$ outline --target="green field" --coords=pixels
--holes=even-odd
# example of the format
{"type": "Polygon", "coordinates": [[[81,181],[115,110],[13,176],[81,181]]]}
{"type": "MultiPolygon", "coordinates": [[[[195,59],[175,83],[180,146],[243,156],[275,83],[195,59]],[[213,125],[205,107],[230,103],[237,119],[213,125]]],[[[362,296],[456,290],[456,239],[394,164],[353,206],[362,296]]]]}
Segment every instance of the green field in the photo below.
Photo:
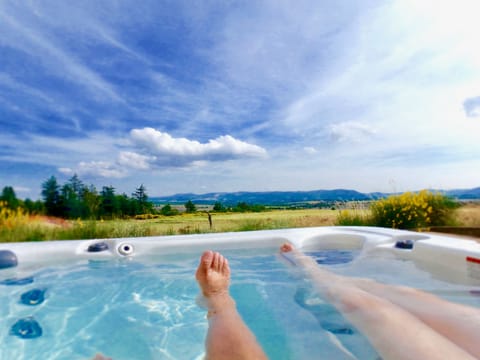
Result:
{"type": "MultiPolygon", "coordinates": [[[[190,214],[185,213],[174,216],[157,216],[153,218],[141,220],[137,219],[97,220],[66,220],[41,216],[30,216],[20,213],[15,216],[10,215],[0,228],[0,242],[38,241],[51,240],[72,240],[81,239],[172,235],[261,230],[335,225],[339,214],[339,210],[319,209],[300,209],[296,210],[274,210],[262,212],[238,213],[211,213],[212,219],[212,227],[210,227],[207,212],[198,212],[190,214]]],[[[455,210],[456,226],[480,227],[480,204],[466,204],[455,210]]],[[[366,213],[368,210],[355,209],[356,212],[366,213]]]]}
{"type": "Polygon", "coordinates": [[[333,210],[313,209],[306,210],[277,210],[255,213],[211,213],[212,225],[211,228],[207,213],[199,212],[190,214],[186,213],[174,216],[158,216],[154,218],[141,220],[137,219],[99,220],[65,220],[40,216],[30,217],[20,214],[15,217],[10,217],[10,224],[0,229],[0,241],[5,242],[82,239],[149,236],[226,232],[247,231],[269,229],[334,225],[338,212],[333,210]]]}

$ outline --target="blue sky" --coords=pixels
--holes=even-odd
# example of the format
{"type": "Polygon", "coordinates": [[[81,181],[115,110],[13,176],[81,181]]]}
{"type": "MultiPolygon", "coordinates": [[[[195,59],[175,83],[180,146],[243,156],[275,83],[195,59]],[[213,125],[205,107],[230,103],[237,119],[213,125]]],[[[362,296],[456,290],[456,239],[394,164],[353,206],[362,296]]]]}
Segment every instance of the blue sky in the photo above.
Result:
{"type": "Polygon", "coordinates": [[[187,192],[299,190],[347,188],[363,191],[402,191],[429,188],[466,188],[480,186],[480,48],[478,44],[480,3],[476,0],[445,1],[441,0],[277,1],[59,1],[26,2],[3,0],[0,4],[0,186],[13,185],[19,198],[39,198],[42,183],[53,174],[62,183],[76,173],[86,184],[113,185],[120,192],[130,193],[143,182],[150,196],[187,192]]]}

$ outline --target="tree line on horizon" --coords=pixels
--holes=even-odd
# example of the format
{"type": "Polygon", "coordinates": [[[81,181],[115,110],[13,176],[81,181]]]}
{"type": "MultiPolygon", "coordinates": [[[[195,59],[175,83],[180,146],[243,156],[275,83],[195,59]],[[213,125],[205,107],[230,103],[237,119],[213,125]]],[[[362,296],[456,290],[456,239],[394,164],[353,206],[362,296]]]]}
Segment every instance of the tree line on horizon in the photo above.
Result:
{"type": "MultiPolygon", "coordinates": [[[[142,183],[129,197],[126,193],[118,194],[113,186],[103,186],[99,192],[94,185],[87,185],[82,182],[76,173],[63,185],[58,182],[55,176],[52,176],[42,183],[42,200],[33,201],[28,198],[24,200],[18,199],[12,186],[5,186],[0,195],[0,204],[14,210],[20,208],[31,214],[45,215],[69,219],[106,219],[134,217],[139,215],[158,214],[166,216],[177,215],[181,211],[167,203],[159,209],[149,199],[146,188],[142,183]]],[[[217,201],[213,206],[213,211],[218,212],[232,211],[236,212],[263,211],[267,208],[262,205],[251,205],[241,201],[234,207],[226,207],[217,201]]],[[[193,213],[197,211],[196,205],[189,199],[184,205],[186,213],[193,213]]]]}
{"type": "Polygon", "coordinates": [[[52,176],[42,183],[42,200],[33,201],[29,199],[21,200],[16,197],[13,187],[9,186],[4,186],[0,199],[8,207],[12,209],[21,208],[31,214],[41,214],[69,219],[75,219],[79,218],[86,219],[117,218],[135,216],[135,215],[152,213],[154,210],[154,204],[149,201],[145,186],[142,183],[129,197],[126,193],[120,194],[116,194],[114,186],[103,186],[99,192],[94,185],[87,185],[82,182],[79,177],[75,174],[64,184],[59,184],[55,176],[52,176]]]}

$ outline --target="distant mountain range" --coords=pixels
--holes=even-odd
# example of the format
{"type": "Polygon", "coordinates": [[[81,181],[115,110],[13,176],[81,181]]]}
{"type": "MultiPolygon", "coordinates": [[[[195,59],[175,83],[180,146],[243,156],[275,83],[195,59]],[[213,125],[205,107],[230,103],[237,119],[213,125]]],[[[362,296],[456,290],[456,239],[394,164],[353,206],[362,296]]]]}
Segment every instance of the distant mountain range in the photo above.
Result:
{"type": "MultiPolygon", "coordinates": [[[[336,189],[333,190],[293,191],[250,192],[236,192],[228,193],[224,192],[200,194],[186,193],[160,197],[150,197],[151,201],[158,204],[183,204],[190,200],[196,204],[213,204],[219,202],[225,206],[234,206],[240,202],[244,202],[248,204],[258,204],[274,206],[280,206],[318,202],[355,201],[374,200],[388,196],[393,194],[376,192],[370,193],[362,193],[354,190],[342,189],[336,189]]],[[[432,190],[443,193],[448,196],[460,200],[475,200],[480,199],[480,187],[471,189],[441,190],[432,190]]]]}

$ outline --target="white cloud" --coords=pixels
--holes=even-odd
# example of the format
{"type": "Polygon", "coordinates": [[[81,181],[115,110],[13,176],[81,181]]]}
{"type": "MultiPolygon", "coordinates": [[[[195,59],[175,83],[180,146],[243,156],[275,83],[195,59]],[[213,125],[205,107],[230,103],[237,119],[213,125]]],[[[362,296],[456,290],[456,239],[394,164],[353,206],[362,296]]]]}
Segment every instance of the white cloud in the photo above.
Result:
{"type": "Polygon", "coordinates": [[[146,153],[145,159],[152,160],[154,156],[157,166],[184,166],[192,163],[196,161],[220,161],[244,158],[254,158],[265,157],[267,154],[266,150],[261,147],[236,139],[229,135],[220,136],[205,143],[185,138],[174,138],[170,134],[146,127],[142,129],[134,129],[130,132],[132,144],[146,153]]]}
{"type": "Polygon", "coordinates": [[[152,156],[147,156],[133,152],[127,151],[123,151],[118,155],[117,163],[122,166],[129,168],[141,170],[148,170],[151,166],[151,162],[155,161],[156,158],[152,156]]]}
{"type": "Polygon", "coordinates": [[[466,99],[463,104],[465,112],[468,117],[479,117],[480,115],[480,95],[479,97],[475,97],[466,99]]]}
{"type": "Polygon", "coordinates": [[[75,172],[76,171],[71,168],[67,167],[62,167],[58,168],[58,170],[59,172],[64,174],[67,175],[73,175],[75,172]]]}
{"type": "MultiPolygon", "coordinates": [[[[117,141],[124,148],[130,146],[129,150],[120,151],[115,162],[98,160],[92,161],[79,161],[76,166],[69,166],[59,167],[58,171],[66,175],[74,175],[113,178],[123,178],[134,174],[131,170],[139,170],[144,171],[161,168],[185,168],[196,169],[204,166],[211,162],[257,158],[262,158],[266,157],[267,152],[261,147],[238,140],[228,135],[222,136],[204,143],[184,138],[174,138],[170,135],[151,128],[131,129],[129,141],[117,141]]],[[[111,153],[116,149],[112,148],[111,153]]],[[[98,158],[98,154],[94,157],[98,158]]]]}
{"type": "Polygon", "coordinates": [[[58,170],[62,173],[66,175],[72,175],[75,173],[80,176],[91,176],[95,177],[116,178],[122,178],[127,176],[127,171],[123,169],[114,164],[104,161],[96,161],[86,162],[82,161],[74,168],[59,168],[58,170]]]}
{"type": "MultiPolygon", "coordinates": [[[[94,96],[98,98],[104,98],[119,102],[125,101],[119,96],[114,87],[99,74],[84,64],[71,53],[63,47],[57,43],[55,36],[47,30],[49,26],[37,21],[29,21],[30,14],[26,14],[24,8],[21,12],[21,17],[15,8],[6,6],[2,8],[0,4],[0,17],[2,20],[0,24],[4,36],[0,37],[0,43],[8,46],[30,55],[30,56],[38,61],[52,73],[62,77],[80,85],[94,96]]],[[[38,20],[38,16],[33,16],[34,19],[38,20]]]]}
{"type": "Polygon", "coordinates": [[[28,187],[18,186],[14,186],[14,191],[17,193],[29,193],[31,190],[32,189],[28,187]]]}
{"type": "MultiPolygon", "coordinates": [[[[385,3],[377,7],[363,7],[355,20],[340,30],[350,36],[342,36],[341,46],[334,46],[333,56],[322,62],[322,68],[317,71],[312,67],[304,67],[305,74],[309,74],[309,86],[302,92],[293,95],[278,112],[280,121],[276,124],[284,133],[288,131],[298,139],[307,140],[309,144],[336,141],[339,145],[328,151],[344,151],[340,145],[374,138],[376,142],[366,143],[362,141],[362,148],[353,150],[356,157],[364,150],[363,156],[389,153],[395,150],[430,147],[444,147],[445,152],[456,152],[460,146],[465,152],[478,153],[478,123],[466,121],[461,105],[464,100],[477,89],[480,76],[480,51],[474,45],[474,36],[480,32],[480,25],[475,16],[480,5],[477,1],[463,0],[457,3],[438,1],[411,1],[399,0],[385,3]]],[[[471,116],[480,111],[476,101],[471,100],[463,104],[465,113],[471,116]]]]}
{"type": "MultiPolygon", "coordinates": [[[[327,56],[336,58],[341,47],[332,47],[332,42],[340,41],[349,23],[354,23],[361,6],[350,1],[347,5],[340,2],[300,1],[290,2],[268,1],[252,2],[250,6],[229,13],[217,33],[217,41],[210,54],[215,63],[219,65],[225,76],[237,83],[250,88],[267,90],[268,94],[280,94],[308,86],[312,78],[312,72],[321,73],[327,56]]],[[[364,4],[368,8],[370,1],[365,0],[364,4]]]]}
{"type": "Polygon", "coordinates": [[[337,142],[362,142],[363,140],[368,139],[375,135],[377,131],[371,126],[367,124],[359,122],[350,121],[348,122],[343,122],[330,125],[328,130],[331,138],[337,142]]]}

